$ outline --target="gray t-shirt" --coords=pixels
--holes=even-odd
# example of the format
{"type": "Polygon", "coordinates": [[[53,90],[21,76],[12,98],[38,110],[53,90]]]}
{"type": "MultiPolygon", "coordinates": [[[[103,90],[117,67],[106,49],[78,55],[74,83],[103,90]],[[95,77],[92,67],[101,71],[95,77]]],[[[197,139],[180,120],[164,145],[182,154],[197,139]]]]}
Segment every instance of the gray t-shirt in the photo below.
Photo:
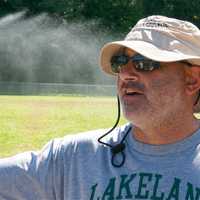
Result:
{"type": "MultiPolygon", "coordinates": [[[[141,143],[135,140],[130,132],[125,141],[126,147],[124,151],[126,158],[124,165],[120,168],[114,167],[111,163],[112,154],[110,148],[104,145],[98,143],[97,139],[106,132],[102,130],[98,130],[89,132],[65,137],[61,139],[55,139],[50,142],[39,152],[27,152],[13,157],[0,160],[0,200],[99,200],[109,200],[132,199],[139,200],[143,199],[154,200],[200,200],[200,129],[191,136],[177,143],[166,145],[150,145],[141,143]]],[[[119,143],[130,126],[130,124],[126,125],[116,129],[103,140],[108,143],[113,145],[119,143]]],[[[115,159],[120,159],[120,153],[115,159]]]]}

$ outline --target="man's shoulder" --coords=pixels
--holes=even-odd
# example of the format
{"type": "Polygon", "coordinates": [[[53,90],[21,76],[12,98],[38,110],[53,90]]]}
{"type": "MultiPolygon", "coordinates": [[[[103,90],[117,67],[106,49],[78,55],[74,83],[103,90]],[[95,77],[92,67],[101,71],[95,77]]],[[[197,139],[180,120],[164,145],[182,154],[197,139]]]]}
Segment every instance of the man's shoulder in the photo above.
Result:
{"type": "Polygon", "coordinates": [[[106,135],[105,140],[116,139],[121,136],[121,132],[122,134],[128,126],[130,126],[129,124],[125,124],[125,125],[120,126],[111,131],[110,132],[111,128],[103,129],[99,129],[87,131],[82,132],[65,136],[63,139],[70,140],[75,140],[79,142],[86,141],[95,141],[100,137],[108,133],[108,135],[106,135]]]}
{"type": "Polygon", "coordinates": [[[101,140],[102,141],[106,143],[112,143],[110,144],[117,143],[120,141],[124,131],[126,130],[128,126],[130,126],[131,125],[127,124],[116,128],[107,135],[104,134],[110,132],[108,131],[112,129],[102,129],[92,130],[75,134],[64,136],[66,137],[62,138],[62,144],[64,148],[69,148],[70,146],[74,148],[82,148],[84,145],[84,148],[89,147],[89,146],[95,148],[101,147],[104,146],[100,143],[99,143],[98,139],[104,135],[105,135],[101,140]]]}

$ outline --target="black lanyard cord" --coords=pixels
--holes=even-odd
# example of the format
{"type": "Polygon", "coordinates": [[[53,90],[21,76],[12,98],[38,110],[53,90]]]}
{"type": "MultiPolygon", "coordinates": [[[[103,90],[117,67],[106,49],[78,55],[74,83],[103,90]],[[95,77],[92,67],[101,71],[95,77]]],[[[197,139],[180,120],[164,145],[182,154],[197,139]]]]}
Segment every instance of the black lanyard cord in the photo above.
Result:
{"type": "Polygon", "coordinates": [[[113,127],[103,135],[102,136],[98,138],[98,142],[107,146],[108,146],[112,148],[113,146],[107,143],[105,143],[101,141],[102,139],[103,138],[114,130],[118,124],[119,123],[121,111],[120,110],[120,101],[118,95],[117,98],[118,110],[118,114],[117,119],[113,127]]]}
{"type": "Polygon", "coordinates": [[[197,98],[194,104],[194,106],[197,105],[198,102],[200,98],[200,91],[199,89],[197,98]]]}
{"type": "Polygon", "coordinates": [[[124,152],[125,146],[126,148],[124,141],[128,135],[128,134],[132,128],[133,127],[129,127],[129,128],[126,132],[120,143],[116,145],[111,147],[112,156],[112,160],[111,161],[112,165],[116,167],[120,167],[124,165],[123,164],[125,163],[126,156],[124,152]],[[118,153],[121,153],[122,158],[120,162],[119,163],[115,162],[115,158],[118,153]]]}
{"type": "Polygon", "coordinates": [[[126,157],[124,152],[125,146],[124,140],[125,140],[127,136],[131,129],[131,127],[129,127],[129,128],[126,132],[120,143],[119,142],[116,146],[115,144],[114,146],[108,143],[103,142],[101,141],[102,139],[103,138],[114,130],[118,124],[120,119],[120,103],[119,96],[117,96],[118,110],[118,114],[117,119],[113,127],[103,135],[102,136],[98,138],[98,142],[107,146],[111,148],[112,155],[111,162],[114,167],[120,167],[124,164],[126,157]],[[122,157],[121,161],[119,163],[115,162],[115,158],[118,153],[121,153],[122,157]]]}

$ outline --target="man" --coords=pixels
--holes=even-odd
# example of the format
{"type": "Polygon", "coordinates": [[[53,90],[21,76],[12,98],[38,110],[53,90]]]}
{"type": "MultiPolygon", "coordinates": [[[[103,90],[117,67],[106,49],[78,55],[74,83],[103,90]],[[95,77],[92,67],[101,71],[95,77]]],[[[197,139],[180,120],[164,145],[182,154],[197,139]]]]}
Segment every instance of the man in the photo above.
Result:
{"type": "Polygon", "coordinates": [[[101,130],[94,131],[51,141],[40,153],[29,152],[5,159],[0,161],[0,199],[12,200],[35,199],[96,200],[142,199],[155,200],[200,200],[200,135],[199,122],[193,114],[199,110],[200,70],[200,30],[191,23],[161,16],[152,16],[141,20],[137,23],[123,41],[112,42],[105,45],[102,49],[100,57],[101,68],[107,73],[116,76],[119,96],[122,106],[124,115],[131,123],[106,133],[101,130]]]}

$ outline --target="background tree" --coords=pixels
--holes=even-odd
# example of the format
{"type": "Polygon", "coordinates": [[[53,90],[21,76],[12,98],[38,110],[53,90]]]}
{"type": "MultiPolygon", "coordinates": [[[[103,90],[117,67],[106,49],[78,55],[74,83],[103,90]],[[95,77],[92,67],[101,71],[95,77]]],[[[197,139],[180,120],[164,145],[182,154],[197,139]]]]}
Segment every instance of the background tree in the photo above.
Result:
{"type": "Polygon", "coordinates": [[[121,33],[126,31],[131,28],[133,24],[143,17],[156,14],[165,15],[171,17],[175,17],[183,19],[188,20],[194,23],[198,26],[200,26],[200,5],[199,0],[194,0],[190,1],[186,0],[123,0],[60,0],[55,2],[55,0],[2,0],[0,3],[0,16],[10,13],[17,12],[23,10],[27,10],[27,16],[36,15],[42,13],[48,13],[52,16],[69,21],[98,20],[99,24],[104,28],[115,33],[121,33]]]}

